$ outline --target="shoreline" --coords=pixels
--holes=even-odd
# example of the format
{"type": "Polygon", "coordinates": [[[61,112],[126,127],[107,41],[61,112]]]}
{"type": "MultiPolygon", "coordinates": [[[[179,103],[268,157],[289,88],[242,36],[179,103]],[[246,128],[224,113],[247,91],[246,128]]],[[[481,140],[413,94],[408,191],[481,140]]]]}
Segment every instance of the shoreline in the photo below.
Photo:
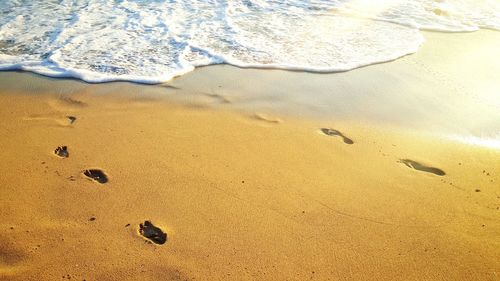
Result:
{"type": "Polygon", "coordinates": [[[495,72],[474,73],[480,69],[500,69],[489,48],[474,57],[485,65],[467,64],[467,52],[478,52],[473,37],[500,42],[500,35],[481,32],[472,36],[445,38],[414,55],[393,62],[337,74],[316,74],[269,70],[239,69],[229,66],[205,67],[164,85],[141,85],[126,83],[89,84],[74,80],[40,77],[35,74],[0,72],[0,144],[3,160],[0,164],[0,280],[249,280],[495,280],[500,272],[499,206],[500,150],[494,147],[469,144],[440,136],[494,134],[499,127],[494,109],[498,101],[495,72]],[[445,49],[450,42],[461,43],[453,50],[445,49]]]}
{"type": "Polygon", "coordinates": [[[77,91],[91,91],[104,94],[123,92],[133,94],[139,92],[175,102],[235,110],[250,114],[282,115],[293,118],[304,118],[312,120],[350,120],[363,123],[433,134],[496,148],[500,147],[499,101],[496,91],[498,84],[494,73],[500,73],[500,64],[495,62],[496,50],[494,46],[500,44],[500,32],[480,30],[472,33],[446,34],[431,32],[423,32],[427,42],[418,52],[388,63],[376,64],[341,73],[311,73],[271,69],[267,70],[235,67],[228,65],[218,65],[202,67],[163,84],[147,85],[128,82],[116,82],[93,84],[74,79],[48,78],[35,74],[12,72],[0,72],[0,81],[5,91],[23,91],[32,89],[23,87],[22,79],[30,79],[39,92],[50,92],[51,87],[65,88],[61,94],[77,91]]]}

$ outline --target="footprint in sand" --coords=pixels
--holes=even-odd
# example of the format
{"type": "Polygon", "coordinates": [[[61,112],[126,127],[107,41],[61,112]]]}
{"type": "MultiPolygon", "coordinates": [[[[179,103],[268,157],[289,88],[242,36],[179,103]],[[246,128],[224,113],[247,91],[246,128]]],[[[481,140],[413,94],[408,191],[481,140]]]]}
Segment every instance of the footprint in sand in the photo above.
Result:
{"type": "Polygon", "coordinates": [[[65,95],[60,95],[57,99],[49,101],[49,105],[55,109],[68,108],[79,108],[87,106],[87,103],[84,102],[76,99],[72,97],[65,95]]]}
{"type": "Polygon", "coordinates": [[[145,221],[143,225],[142,222],[139,226],[139,233],[146,238],[157,244],[164,244],[167,240],[167,234],[164,232],[159,228],[155,226],[149,221],[145,221]]]}
{"type": "Polygon", "coordinates": [[[219,103],[223,104],[227,104],[231,103],[231,100],[225,96],[220,94],[210,93],[204,93],[204,95],[208,97],[213,99],[219,103]]]}
{"type": "Polygon", "coordinates": [[[432,167],[427,166],[415,161],[408,159],[400,159],[400,163],[402,163],[406,165],[408,167],[417,170],[434,174],[440,176],[444,176],[446,173],[442,170],[438,168],[432,167]]]}
{"type": "Polygon", "coordinates": [[[349,138],[344,135],[339,131],[334,129],[328,128],[321,128],[321,130],[325,135],[332,136],[339,136],[343,138],[344,143],[348,144],[352,144],[354,143],[352,139],[349,138]]]}
{"type": "Polygon", "coordinates": [[[271,117],[265,114],[261,113],[255,113],[252,117],[255,119],[269,123],[273,123],[276,124],[284,122],[280,119],[271,117]]]}
{"type": "Polygon", "coordinates": [[[101,170],[97,169],[90,169],[83,171],[83,174],[89,178],[103,184],[108,182],[108,178],[106,174],[101,170]]]}
{"type": "Polygon", "coordinates": [[[67,148],[67,146],[60,146],[56,148],[54,152],[56,155],[62,158],[68,158],[69,156],[69,152],[67,148]]]}
{"type": "Polygon", "coordinates": [[[73,124],[76,120],[77,118],[74,116],[66,116],[69,120],[70,124],[73,124]]]}
{"type": "Polygon", "coordinates": [[[76,119],[76,117],[72,116],[61,116],[61,114],[57,112],[52,112],[54,113],[42,114],[35,114],[24,117],[23,120],[30,121],[50,121],[55,122],[60,125],[66,127],[68,127],[74,123],[76,119]]]}

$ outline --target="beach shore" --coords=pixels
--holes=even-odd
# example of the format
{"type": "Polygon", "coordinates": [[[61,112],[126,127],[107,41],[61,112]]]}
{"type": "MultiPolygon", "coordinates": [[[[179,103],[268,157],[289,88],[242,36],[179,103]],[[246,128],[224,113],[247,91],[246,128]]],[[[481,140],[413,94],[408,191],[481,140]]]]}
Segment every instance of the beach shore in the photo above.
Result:
{"type": "Polygon", "coordinates": [[[500,220],[500,150],[493,145],[480,145],[447,136],[495,138],[499,128],[496,70],[500,70],[494,43],[500,41],[498,33],[484,31],[466,34],[425,33],[428,41],[420,52],[389,63],[375,65],[344,73],[318,74],[270,70],[240,69],[229,66],[205,67],[162,85],[147,86],[127,83],[87,84],[75,80],[46,78],[26,73],[0,72],[0,207],[0,280],[421,280],[498,280],[500,276],[500,220]],[[167,234],[165,244],[157,244],[140,233],[147,220],[167,234]],[[108,180],[102,184],[91,178],[90,170],[102,171],[108,180]]]}

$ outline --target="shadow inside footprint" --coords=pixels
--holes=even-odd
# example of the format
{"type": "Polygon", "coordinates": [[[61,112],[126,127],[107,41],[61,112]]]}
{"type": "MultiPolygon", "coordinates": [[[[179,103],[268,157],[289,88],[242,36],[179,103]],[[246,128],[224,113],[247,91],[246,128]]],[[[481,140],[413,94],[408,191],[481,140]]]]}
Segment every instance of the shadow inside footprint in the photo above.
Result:
{"type": "Polygon", "coordinates": [[[56,148],[54,152],[56,155],[62,158],[68,158],[69,156],[69,152],[67,148],[67,146],[60,146],[56,148]]]}
{"type": "Polygon", "coordinates": [[[325,135],[332,136],[339,136],[343,138],[344,143],[348,144],[352,144],[354,143],[352,139],[349,138],[344,135],[339,131],[334,129],[328,128],[321,128],[321,130],[325,135]]]}
{"type": "Polygon", "coordinates": [[[155,226],[149,221],[145,221],[143,225],[141,222],[139,231],[141,235],[145,237],[153,242],[157,244],[164,244],[167,240],[167,234],[164,232],[159,228],[155,226]]]}
{"type": "Polygon", "coordinates": [[[67,105],[81,107],[87,106],[87,104],[86,103],[79,100],[78,100],[66,95],[60,95],[58,98],[59,101],[67,105]]]}
{"type": "Polygon", "coordinates": [[[71,125],[72,124],[76,121],[77,118],[73,116],[66,116],[69,120],[71,125]]]}
{"type": "Polygon", "coordinates": [[[88,169],[83,172],[84,175],[102,184],[103,184],[109,181],[106,175],[102,170],[96,169],[88,169]]]}
{"type": "Polygon", "coordinates": [[[442,170],[438,168],[426,166],[418,162],[408,159],[401,159],[400,162],[404,164],[408,167],[417,170],[425,172],[432,173],[439,176],[444,176],[446,173],[442,170]]]}
{"type": "Polygon", "coordinates": [[[274,124],[282,123],[282,120],[277,118],[273,118],[261,113],[255,113],[253,116],[253,118],[258,120],[270,123],[276,123],[274,124]]]}

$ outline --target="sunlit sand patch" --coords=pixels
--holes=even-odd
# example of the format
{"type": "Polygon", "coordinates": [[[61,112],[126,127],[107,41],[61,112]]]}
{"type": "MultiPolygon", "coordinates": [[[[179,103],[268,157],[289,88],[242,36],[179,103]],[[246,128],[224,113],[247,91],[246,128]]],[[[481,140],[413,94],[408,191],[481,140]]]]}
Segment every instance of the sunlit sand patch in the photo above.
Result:
{"type": "Polygon", "coordinates": [[[10,278],[13,278],[21,274],[28,269],[27,267],[23,266],[4,266],[0,265],[0,279],[3,280],[10,280],[10,278]],[[3,278],[9,278],[7,279],[1,279],[3,278]]]}
{"type": "Polygon", "coordinates": [[[39,122],[47,121],[56,123],[61,126],[65,127],[69,127],[75,122],[76,118],[77,117],[71,116],[65,116],[59,113],[49,113],[47,114],[32,114],[27,116],[23,118],[23,120],[28,121],[41,121],[39,122]]]}
{"type": "Polygon", "coordinates": [[[464,143],[482,147],[484,147],[496,149],[500,149],[500,135],[495,138],[484,137],[468,136],[464,136],[454,135],[452,136],[448,136],[448,138],[464,143]]]}
{"type": "Polygon", "coordinates": [[[77,108],[84,107],[88,104],[75,99],[68,96],[64,96],[60,95],[57,99],[51,99],[47,102],[50,108],[46,113],[40,113],[30,114],[24,117],[23,120],[30,121],[52,121],[62,126],[71,126],[78,119],[75,115],[67,113],[74,111],[77,108]]]}

